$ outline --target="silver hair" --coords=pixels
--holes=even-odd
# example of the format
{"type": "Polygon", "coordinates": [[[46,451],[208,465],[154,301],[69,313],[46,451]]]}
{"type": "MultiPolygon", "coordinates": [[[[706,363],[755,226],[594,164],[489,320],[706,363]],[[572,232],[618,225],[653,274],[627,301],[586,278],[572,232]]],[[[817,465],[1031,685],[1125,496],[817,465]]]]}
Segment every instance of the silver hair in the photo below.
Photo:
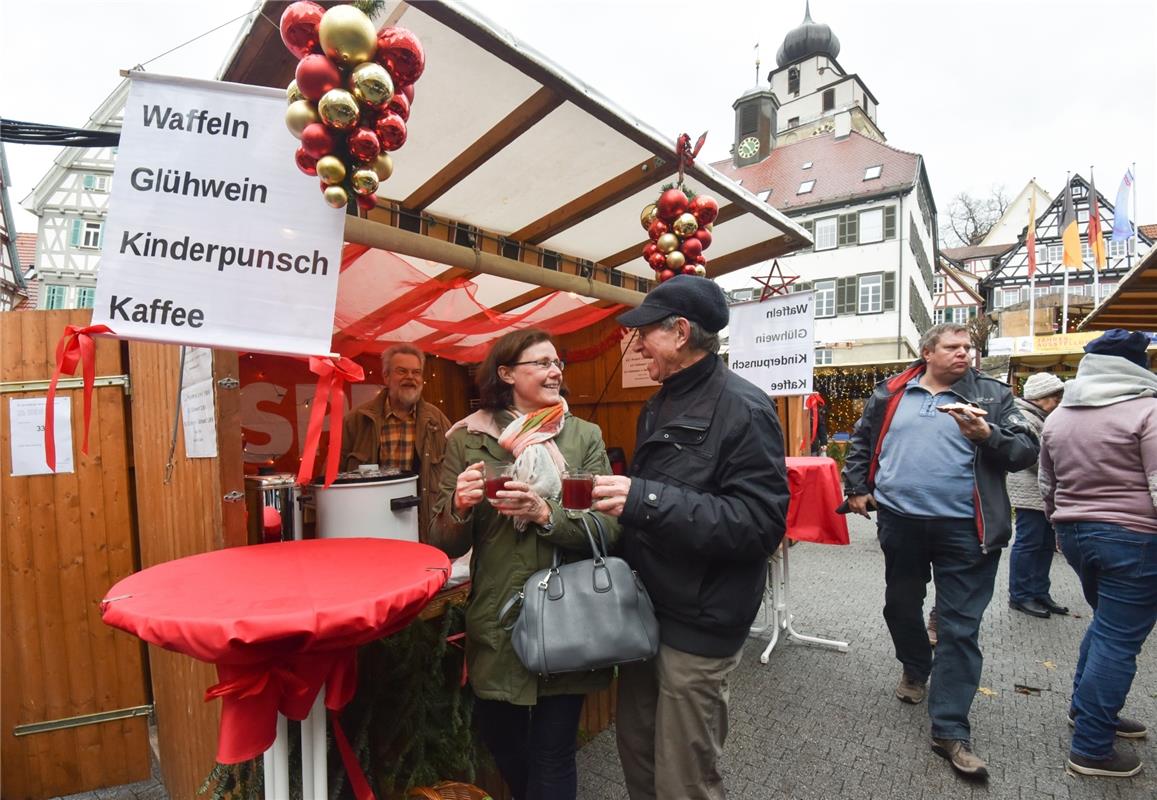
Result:
{"type": "Polygon", "coordinates": [[[674,328],[678,319],[682,318],[688,321],[690,328],[688,340],[688,344],[691,349],[702,352],[718,353],[720,348],[720,339],[718,333],[706,331],[699,323],[678,315],[671,315],[658,323],[665,330],[670,330],[674,328]]]}
{"type": "Polygon", "coordinates": [[[381,357],[382,371],[384,376],[390,369],[390,362],[395,355],[402,354],[413,355],[419,359],[421,368],[424,370],[426,358],[425,353],[413,344],[405,343],[400,343],[390,347],[382,353],[381,357]]]}
{"type": "Polygon", "coordinates": [[[934,350],[942,335],[950,333],[968,333],[969,329],[967,325],[953,322],[945,322],[933,326],[926,331],[922,336],[919,343],[919,353],[922,358],[925,351],[934,350]]]}

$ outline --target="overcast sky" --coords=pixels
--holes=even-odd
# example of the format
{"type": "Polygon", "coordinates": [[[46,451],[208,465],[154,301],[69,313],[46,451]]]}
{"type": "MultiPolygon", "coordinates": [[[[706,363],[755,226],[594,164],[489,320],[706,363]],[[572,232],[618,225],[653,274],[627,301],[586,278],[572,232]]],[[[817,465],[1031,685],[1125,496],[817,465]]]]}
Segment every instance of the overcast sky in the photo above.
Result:
{"type": "MultiPolygon", "coordinates": [[[[1001,184],[1014,196],[1032,176],[1052,194],[1062,187],[1066,171],[1095,171],[1099,190],[1112,201],[1124,170],[1135,161],[1141,223],[1157,223],[1157,5],[1150,0],[813,0],[812,18],[831,26],[841,41],[840,65],[859,76],[879,101],[878,122],[892,146],[924,155],[940,215],[959,191],[984,194],[1001,184]]],[[[760,43],[760,82],[765,81],[784,36],[803,16],[803,0],[721,0],[646,2],[639,0],[474,0],[474,7],[648,124],[667,134],[710,132],[702,159],[726,158],[733,134],[733,100],[756,83],[754,44],[760,43]]],[[[9,119],[80,126],[119,82],[118,70],[143,62],[250,9],[252,0],[185,0],[23,2],[0,0],[0,114],[9,119]]],[[[146,66],[151,72],[212,78],[233,45],[239,21],[146,66]]],[[[12,203],[22,201],[52,164],[58,149],[8,144],[12,203]]],[[[16,209],[17,230],[35,232],[36,218],[16,209]]]]}

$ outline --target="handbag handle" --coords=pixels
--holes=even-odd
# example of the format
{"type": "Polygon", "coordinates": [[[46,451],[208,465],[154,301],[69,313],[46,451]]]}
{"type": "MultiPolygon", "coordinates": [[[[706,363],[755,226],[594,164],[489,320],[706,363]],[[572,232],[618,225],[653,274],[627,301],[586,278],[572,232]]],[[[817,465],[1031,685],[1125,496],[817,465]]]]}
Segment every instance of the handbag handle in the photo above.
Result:
{"type": "Polygon", "coordinates": [[[593,554],[595,559],[599,560],[603,559],[609,555],[609,551],[607,540],[605,527],[601,518],[593,513],[586,513],[581,515],[581,519],[591,545],[593,554]],[[598,540],[601,545],[601,551],[596,543],[590,527],[592,521],[598,534],[598,540]]]}

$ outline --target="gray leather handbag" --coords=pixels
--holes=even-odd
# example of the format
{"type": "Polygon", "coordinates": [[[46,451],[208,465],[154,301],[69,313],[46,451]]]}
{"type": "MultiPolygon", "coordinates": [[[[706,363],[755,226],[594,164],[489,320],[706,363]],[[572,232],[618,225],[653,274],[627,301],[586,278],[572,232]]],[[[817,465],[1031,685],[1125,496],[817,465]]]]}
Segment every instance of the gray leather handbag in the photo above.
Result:
{"type": "Polygon", "coordinates": [[[510,598],[498,612],[500,623],[520,600],[521,611],[510,629],[515,653],[530,673],[544,675],[591,670],[653,658],[659,649],[659,627],[651,601],[640,579],[623,559],[607,555],[606,533],[597,515],[584,513],[581,517],[592,551],[593,558],[562,564],[556,547],[552,567],[534,573],[526,582],[523,589],[510,598]],[[598,542],[591,528],[596,527],[598,542]]]}

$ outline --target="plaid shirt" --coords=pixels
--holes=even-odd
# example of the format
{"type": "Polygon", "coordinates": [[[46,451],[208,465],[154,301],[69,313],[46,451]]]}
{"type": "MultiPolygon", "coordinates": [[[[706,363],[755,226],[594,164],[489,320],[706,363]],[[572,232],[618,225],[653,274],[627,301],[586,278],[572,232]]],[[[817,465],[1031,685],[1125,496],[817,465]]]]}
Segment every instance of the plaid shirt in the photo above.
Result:
{"type": "Polygon", "coordinates": [[[414,410],[408,413],[394,411],[390,407],[389,400],[387,396],[384,400],[384,413],[380,436],[379,467],[384,470],[395,469],[406,472],[412,471],[414,467],[416,436],[416,415],[414,410]]]}

